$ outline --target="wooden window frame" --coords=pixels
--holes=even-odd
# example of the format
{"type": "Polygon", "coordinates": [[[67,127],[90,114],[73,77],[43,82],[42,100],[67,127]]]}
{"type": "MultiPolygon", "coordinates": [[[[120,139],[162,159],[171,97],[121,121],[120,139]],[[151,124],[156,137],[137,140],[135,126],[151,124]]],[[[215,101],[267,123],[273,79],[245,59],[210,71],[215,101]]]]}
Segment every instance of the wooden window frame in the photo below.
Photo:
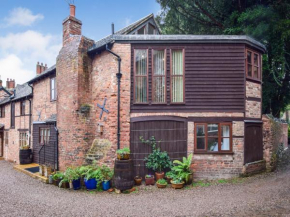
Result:
{"type": "Polygon", "coordinates": [[[26,131],[24,132],[19,132],[19,147],[21,147],[25,144],[23,144],[25,140],[26,145],[27,145],[26,141],[27,142],[26,138],[27,136],[27,132],[26,131]],[[23,139],[23,135],[25,138],[26,139],[23,139]]]}
{"type": "Polygon", "coordinates": [[[0,109],[0,118],[4,118],[5,116],[5,106],[1,106],[0,109]]]}
{"type": "MultiPolygon", "coordinates": [[[[226,122],[206,122],[208,123],[203,122],[201,123],[195,123],[194,126],[194,153],[199,154],[231,154],[233,151],[233,145],[232,138],[233,140],[232,133],[232,123],[226,122]],[[207,131],[208,124],[218,124],[218,151],[208,151],[208,129],[207,131]],[[196,128],[197,130],[197,125],[204,125],[205,127],[205,137],[204,135],[205,141],[205,149],[197,149],[197,133],[196,128]],[[230,149],[228,150],[221,150],[221,142],[222,138],[229,138],[230,142],[230,149]],[[230,132],[230,136],[228,137],[222,137],[221,132],[221,127],[224,125],[229,126],[230,132]]],[[[211,137],[214,138],[216,137],[211,137]]]]}
{"type": "Polygon", "coordinates": [[[23,101],[20,101],[20,114],[21,116],[25,116],[25,100],[21,100],[23,101]]]}
{"type": "Polygon", "coordinates": [[[149,54],[149,49],[147,48],[134,48],[133,67],[134,72],[133,85],[133,98],[134,104],[138,105],[138,104],[142,105],[146,105],[149,104],[149,77],[148,75],[149,71],[148,66],[149,68],[149,57],[148,52],[149,54]],[[142,75],[136,75],[136,66],[135,62],[136,56],[136,50],[146,50],[147,60],[146,68],[147,70],[146,76],[142,75]],[[135,88],[136,82],[136,77],[145,77],[147,78],[146,97],[146,102],[136,102],[136,92],[135,88]]]}
{"type": "Polygon", "coordinates": [[[10,114],[11,118],[10,122],[10,126],[13,130],[15,127],[15,102],[12,102],[11,105],[11,116],[10,114]]]}
{"type": "Polygon", "coordinates": [[[261,76],[262,72],[261,74],[262,67],[261,67],[262,65],[261,54],[250,49],[246,49],[245,55],[246,57],[246,66],[245,68],[246,78],[249,79],[257,81],[261,81],[261,76]],[[258,78],[254,78],[254,67],[257,67],[258,69],[258,78]],[[254,65],[254,56],[255,54],[258,55],[258,65],[254,65]],[[248,73],[248,65],[251,65],[252,72],[252,76],[249,76],[248,73]],[[248,52],[251,52],[252,56],[251,54],[251,63],[248,63],[248,52]]]}
{"type": "MultiPolygon", "coordinates": [[[[166,48],[152,48],[151,53],[151,58],[152,64],[151,62],[152,68],[152,83],[151,81],[152,89],[152,96],[151,103],[156,105],[157,104],[161,105],[166,104],[167,104],[167,75],[166,60],[167,62],[166,53],[166,48]],[[164,94],[165,101],[163,102],[155,102],[154,99],[155,87],[154,82],[155,84],[154,79],[156,77],[164,77],[165,79],[165,85],[164,89],[165,96],[164,94]],[[154,51],[164,51],[164,75],[154,75],[154,51]]],[[[149,90],[149,87],[148,88],[149,90]]]]}
{"type": "Polygon", "coordinates": [[[185,49],[183,48],[171,48],[170,51],[170,104],[185,104],[185,49]],[[176,51],[174,50],[182,50],[183,56],[183,76],[182,74],[183,80],[183,101],[181,102],[173,102],[172,99],[172,95],[173,93],[172,89],[174,88],[172,88],[173,82],[172,84],[173,80],[173,77],[182,77],[179,75],[172,75],[172,51],[176,51]]]}
{"type": "Polygon", "coordinates": [[[50,79],[50,101],[56,101],[57,100],[57,96],[56,81],[56,76],[52,77],[50,79]],[[52,89],[52,80],[54,80],[54,89],[52,89]],[[54,93],[54,98],[52,98],[52,90],[54,93]]]}
{"type": "Polygon", "coordinates": [[[50,140],[51,135],[50,128],[48,127],[43,127],[39,128],[39,144],[44,145],[45,143],[45,139],[47,143],[45,144],[48,144],[50,140]],[[41,131],[45,131],[48,132],[49,130],[50,134],[48,137],[46,134],[46,139],[43,138],[43,142],[42,140],[41,131]]]}

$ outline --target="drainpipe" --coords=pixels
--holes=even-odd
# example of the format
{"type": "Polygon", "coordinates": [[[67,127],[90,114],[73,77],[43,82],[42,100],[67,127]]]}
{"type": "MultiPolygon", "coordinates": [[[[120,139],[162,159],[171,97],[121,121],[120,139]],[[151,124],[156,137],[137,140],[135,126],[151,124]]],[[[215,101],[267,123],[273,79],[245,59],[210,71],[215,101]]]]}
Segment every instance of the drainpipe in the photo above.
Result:
{"type": "MultiPolygon", "coordinates": [[[[59,132],[56,124],[58,123],[55,122],[54,126],[56,133],[56,145],[57,143],[56,147],[56,151],[53,152],[56,153],[56,156],[54,156],[54,160],[57,159],[55,171],[56,170],[60,169],[59,168],[59,162],[58,158],[59,160],[58,155],[59,155],[58,148],[58,142],[59,132]]],[[[55,168],[55,163],[54,166],[55,168]]]]}
{"type": "MultiPolygon", "coordinates": [[[[29,130],[30,136],[29,143],[31,146],[32,131],[31,133],[32,118],[32,103],[31,99],[28,99],[30,108],[28,109],[30,110],[29,115],[29,130]]],[[[33,86],[30,86],[32,85],[28,83],[28,86],[31,87],[32,90],[32,96],[33,98],[33,93],[34,89],[33,86]]]]}
{"type": "Polygon", "coordinates": [[[120,56],[113,52],[109,49],[108,44],[106,44],[106,50],[110,53],[116,57],[117,57],[118,61],[118,73],[116,73],[118,89],[118,102],[117,119],[117,148],[119,151],[120,147],[120,84],[122,75],[121,72],[121,60],[120,56]]]}

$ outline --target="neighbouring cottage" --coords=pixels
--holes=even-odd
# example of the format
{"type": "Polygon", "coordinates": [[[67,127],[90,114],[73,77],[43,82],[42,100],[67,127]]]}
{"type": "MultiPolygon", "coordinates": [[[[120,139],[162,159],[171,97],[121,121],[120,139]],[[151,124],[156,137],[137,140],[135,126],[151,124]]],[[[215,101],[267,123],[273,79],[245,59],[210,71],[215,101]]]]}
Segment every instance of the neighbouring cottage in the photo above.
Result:
{"type": "Polygon", "coordinates": [[[23,128],[33,136],[29,140],[33,149],[34,162],[51,165],[61,170],[71,165],[79,165],[96,160],[101,163],[113,166],[117,148],[130,147],[136,172],[143,176],[147,172],[143,159],[150,152],[150,148],[140,142],[140,135],[146,139],[153,136],[160,142],[161,149],[167,151],[172,159],[179,159],[193,152],[193,169],[196,178],[226,178],[236,176],[246,171],[249,164],[262,164],[261,168],[265,166],[263,147],[263,127],[261,107],[262,103],[261,95],[262,65],[261,55],[265,52],[265,47],[257,41],[247,36],[163,35],[152,14],[116,32],[112,25],[112,34],[98,41],[87,38],[81,34],[82,22],[75,17],[75,6],[71,5],[71,14],[63,22],[63,45],[56,60],[56,64],[48,69],[37,68],[37,76],[25,84],[22,88],[30,88],[26,95],[17,99],[17,86],[15,94],[3,99],[0,104],[6,110],[5,121],[1,119],[2,132],[9,131],[9,141],[4,148],[5,159],[17,161],[18,144],[10,123],[13,118],[16,120],[16,129],[23,128]],[[21,117],[21,111],[10,109],[13,103],[22,103],[21,99],[25,99],[25,105],[29,105],[33,96],[32,107],[26,106],[27,116],[21,117]],[[22,119],[28,119],[22,127],[17,125],[23,123],[22,119]]]}

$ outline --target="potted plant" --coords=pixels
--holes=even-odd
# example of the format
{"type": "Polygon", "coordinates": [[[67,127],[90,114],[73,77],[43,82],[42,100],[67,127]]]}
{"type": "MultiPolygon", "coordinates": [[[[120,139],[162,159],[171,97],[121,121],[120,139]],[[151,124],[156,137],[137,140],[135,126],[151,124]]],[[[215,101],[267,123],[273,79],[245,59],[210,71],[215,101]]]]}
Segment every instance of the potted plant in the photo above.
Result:
{"type": "Polygon", "coordinates": [[[154,175],[147,174],[145,177],[145,184],[148,185],[154,185],[155,184],[154,175]]]}
{"type": "Polygon", "coordinates": [[[141,141],[146,144],[149,144],[152,148],[152,153],[151,153],[144,159],[146,163],[146,168],[151,169],[154,171],[155,171],[156,180],[163,179],[164,177],[164,169],[169,168],[170,168],[172,164],[168,155],[166,151],[163,152],[159,149],[161,148],[156,148],[156,141],[154,137],[152,137],[148,140],[144,140],[143,137],[140,137],[141,141]]]}
{"type": "Polygon", "coordinates": [[[179,174],[180,177],[182,177],[186,184],[191,184],[193,179],[193,174],[190,168],[192,160],[193,155],[191,153],[188,157],[188,158],[183,157],[183,161],[175,160],[173,161],[174,167],[172,167],[172,169],[175,173],[179,174]]]}
{"type": "Polygon", "coordinates": [[[96,189],[97,185],[97,180],[99,180],[101,176],[101,172],[100,168],[95,168],[91,167],[93,168],[88,169],[88,171],[86,172],[84,180],[85,184],[87,190],[91,190],[96,189]]]}
{"type": "Polygon", "coordinates": [[[100,170],[101,170],[100,180],[102,183],[102,189],[105,191],[109,190],[111,186],[110,184],[110,180],[111,180],[113,176],[113,172],[108,166],[104,165],[103,165],[100,170]]]}
{"type": "Polygon", "coordinates": [[[142,181],[142,177],[138,174],[141,174],[139,172],[140,168],[140,164],[138,164],[137,167],[137,175],[134,177],[135,185],[141,185],[142,181]]]}
{"type": "Polygon", "coordinates": [[[79,170],[79,168],[74,168],[70,167],[66,169],[65,173],[67,178],[70,184],[71,182],[72,184],[72,186],[74,190],[79,190],[81,187],[81,181],[80,177],[81,177],[79,170]]]}
{"type": "Polygon", "coordinates": [[[180,189],[183,188],[185,182],[183,181],[182,177],[176,176],[171,180],[171,184],[172,188],[176,189],[180,189]]]}
{"type": "Polygon", "coordinates": [[[125,147],[122,149],[117,150],[117,158],[120,160],[128,160],[130,157],[130,149],[127,147],[125,147]]]}
{"type": "Polygon", "coordinates": [[[58,171],[54,173],[52,177],[53,178],[53,182],[55,186],[59,186],[60,181],[63,179],[64,175],[62,172],[58,171]]]}
{"type": "Polygon", "coordinates": [[[66,188],[64,189],[70,188],[69,183],[69,181],[68,177],[66,177],[65,173],[62,179],[61,179],[58,186],[61,188],[66,188]]]}
{"type": "Polygon", "coordinates": [[[170,182],[174,176],[174,174],[175,176],[174,171],[170,170],[172,171],[168,171],[165,175],[165,179],[166,178],[168,184],[172,183],[170,182]]]}
{"type": "Polygon", "coordinates": [[[160,179],[155,183],[157,183],[157,187],[160,188],[166,188],[167,184],[167,181],[164,179],[160,179]]]}

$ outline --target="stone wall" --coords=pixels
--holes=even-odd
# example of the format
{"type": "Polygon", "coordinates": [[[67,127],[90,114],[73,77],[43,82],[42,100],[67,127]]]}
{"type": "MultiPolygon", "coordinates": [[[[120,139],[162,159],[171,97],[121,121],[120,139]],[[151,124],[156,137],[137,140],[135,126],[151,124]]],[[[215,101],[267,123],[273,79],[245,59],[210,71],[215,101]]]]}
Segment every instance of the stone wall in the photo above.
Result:
{"type": "Polygon", "coordinates": [[[247,97],[261,98],[261,84],[253,83],[255,82],[246,81],[246,97],[249,98],[247,97]]]}
{"type": "Polygon", "coordinates": [[[261,118],[261,102],[246,100],[246,112],[245,116],[251,118],[261,118]]]}

